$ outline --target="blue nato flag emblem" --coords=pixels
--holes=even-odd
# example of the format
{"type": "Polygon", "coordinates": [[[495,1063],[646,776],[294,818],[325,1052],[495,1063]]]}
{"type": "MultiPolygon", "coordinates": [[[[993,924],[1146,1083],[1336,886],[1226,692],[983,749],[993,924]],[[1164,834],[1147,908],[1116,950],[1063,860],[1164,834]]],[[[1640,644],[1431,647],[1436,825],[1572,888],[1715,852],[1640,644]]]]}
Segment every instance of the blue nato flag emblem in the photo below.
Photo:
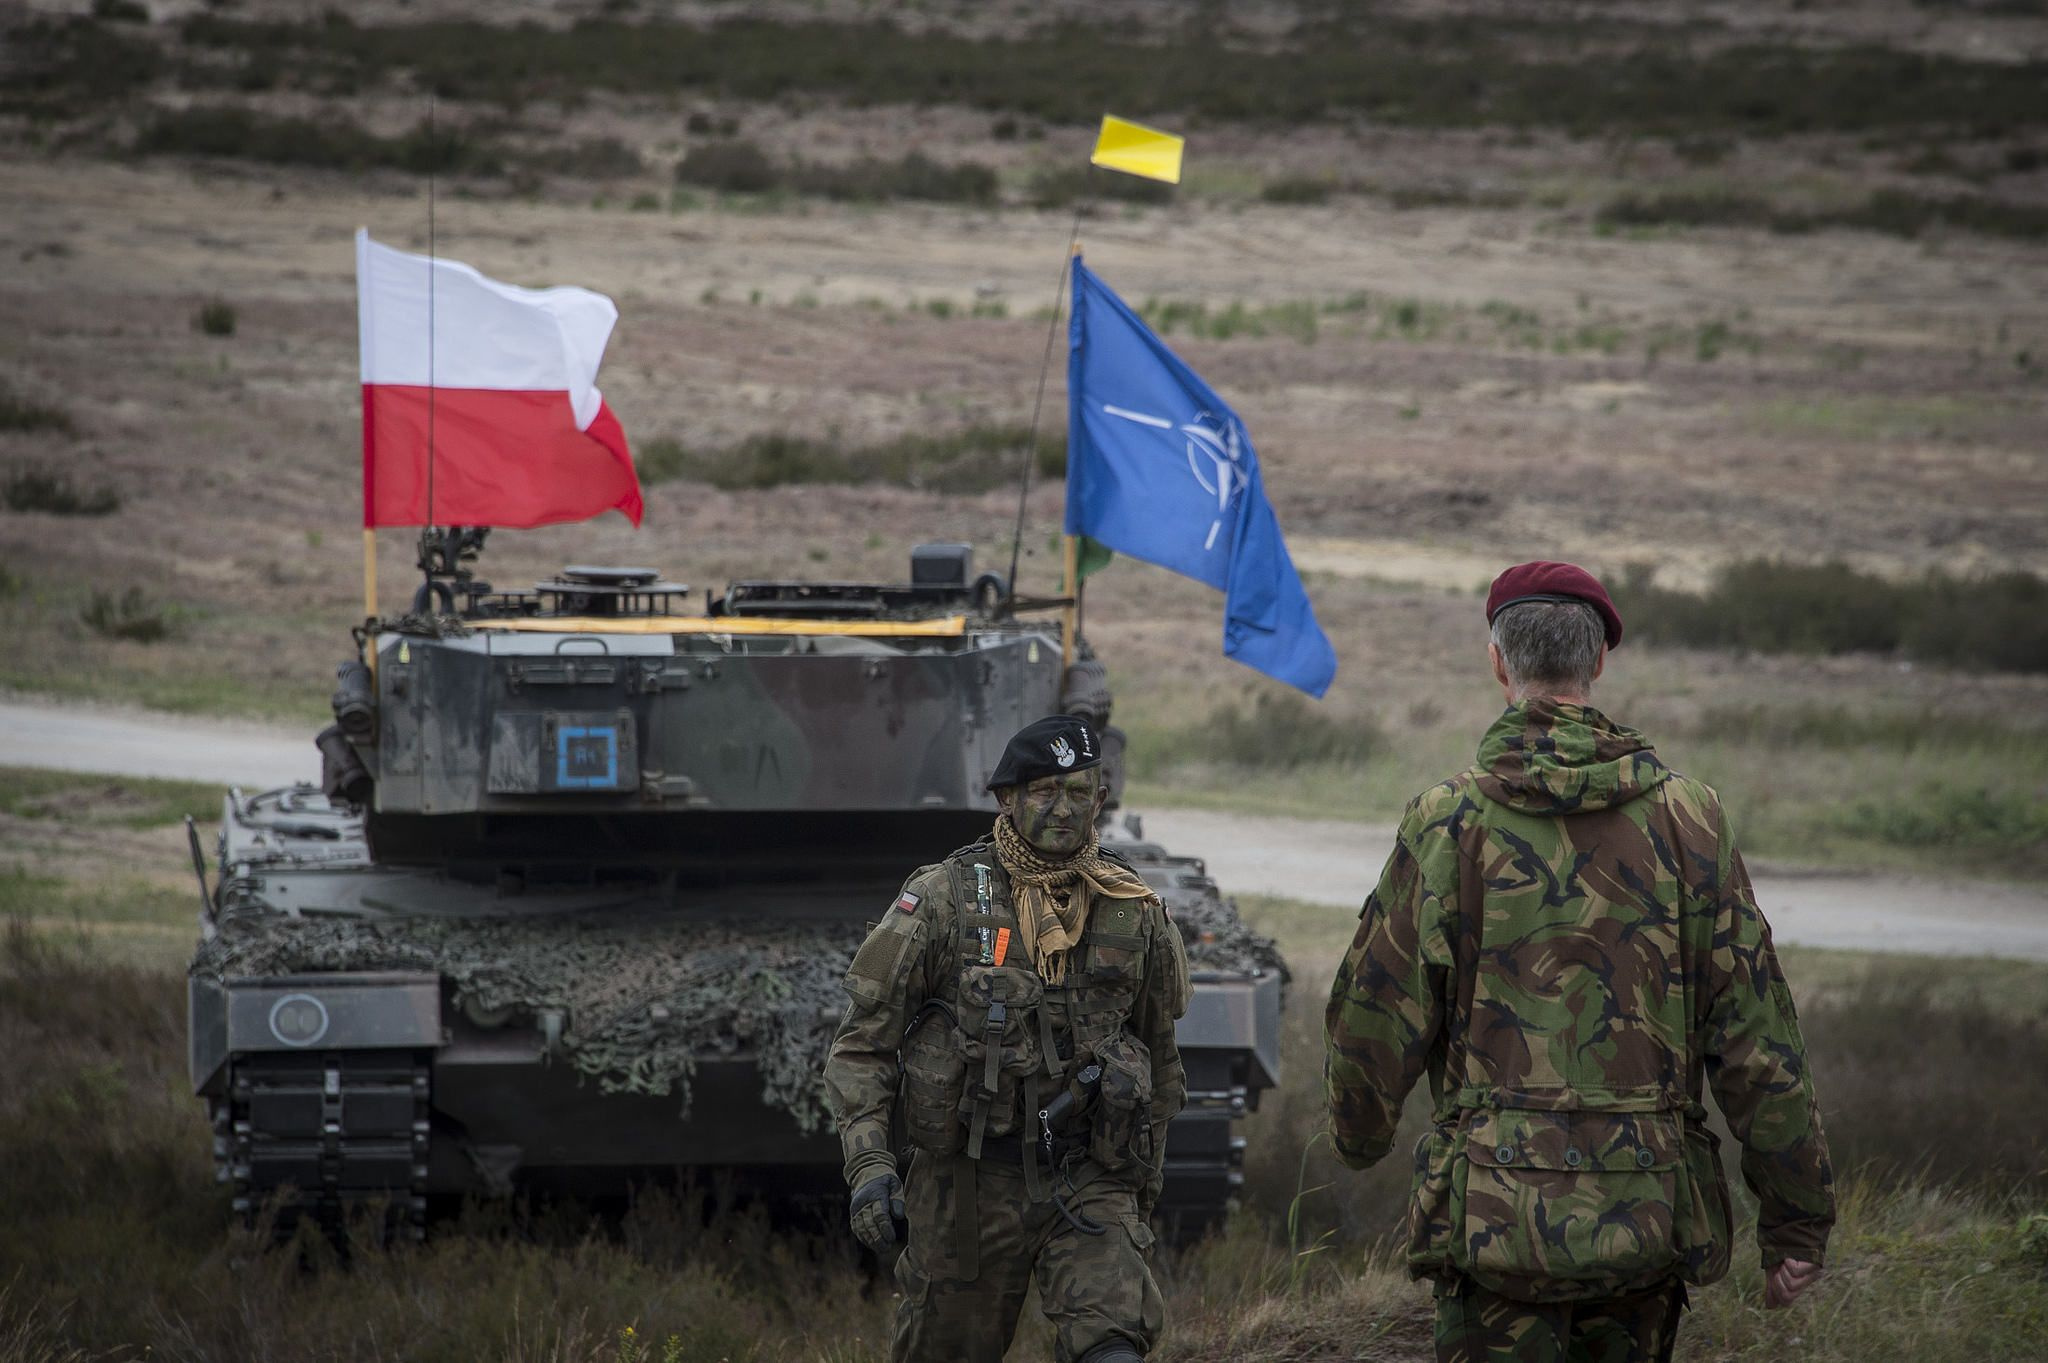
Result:
{"type": "Polygon", "coordinates": [[[1073,303],[1070,330],[1066,533],[1091,537],[1110,548],[1203,582],[1225,594],[1224,653],[1228,656],[1320,699],[1334,680],[1338,662],[1289,555],[1264,488],[1256,451],[1236,413],[1077,257],[1073,262],[1073,303]]]}

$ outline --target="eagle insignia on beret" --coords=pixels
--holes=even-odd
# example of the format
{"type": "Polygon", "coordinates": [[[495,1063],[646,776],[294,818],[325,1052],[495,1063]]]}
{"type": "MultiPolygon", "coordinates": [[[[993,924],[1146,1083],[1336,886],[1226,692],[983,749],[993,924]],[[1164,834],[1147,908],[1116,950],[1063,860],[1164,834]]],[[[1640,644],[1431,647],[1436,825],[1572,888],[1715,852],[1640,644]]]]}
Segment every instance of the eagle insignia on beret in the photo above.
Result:
{"type": "Polygon", "coordinates": [[[1051,742],[1050,749],[1052,757],[1062,769],[1071,767],[1076,759],[1075,751],[1069,742],[1063,737],[1057,737],[1051,742]]]}

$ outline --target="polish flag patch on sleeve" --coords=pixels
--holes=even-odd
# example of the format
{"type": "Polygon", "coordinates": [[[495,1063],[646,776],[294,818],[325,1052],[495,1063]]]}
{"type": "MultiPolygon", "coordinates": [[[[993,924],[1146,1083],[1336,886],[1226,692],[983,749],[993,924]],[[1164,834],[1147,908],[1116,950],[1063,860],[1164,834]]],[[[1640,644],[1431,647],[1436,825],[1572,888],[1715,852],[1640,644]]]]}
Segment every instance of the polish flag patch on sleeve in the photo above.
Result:
{"type": "Polygon", "coordinates": [[[907,914],[914,914],[921,901],[921,896],[905,890],[894,903],[895,908],[907,914]]]}

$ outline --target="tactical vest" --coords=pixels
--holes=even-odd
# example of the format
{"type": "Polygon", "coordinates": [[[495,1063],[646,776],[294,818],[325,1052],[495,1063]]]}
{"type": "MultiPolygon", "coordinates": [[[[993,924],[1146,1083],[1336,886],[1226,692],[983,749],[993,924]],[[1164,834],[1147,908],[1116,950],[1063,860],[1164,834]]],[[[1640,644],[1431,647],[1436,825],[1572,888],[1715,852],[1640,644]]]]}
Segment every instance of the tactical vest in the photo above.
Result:
{"type": "Polygon", "coordinates": [[[1039,1116],[1087,1063],[1100,1063],[1104,1071],[1083,1131],[1088,1156],[1106,1169],[1153,1158],[1148,1112],[1152,1086],[1150,1056],[1127,1024],[1146,978],[1149,950],[1142,900],[1097,899],[1060,986],[1045,984],[1026,950],[1009,883],[991,843],[981,842],[955,852],[942,864],[954,910],[950,922],[931,944],[931,996],[909,1023],[901,1050],[905,1135],[932,1154],[1020,1160],[1033,1183],[1039,1166],[1030,1149],[1040,1139],[1039,1116]]]}

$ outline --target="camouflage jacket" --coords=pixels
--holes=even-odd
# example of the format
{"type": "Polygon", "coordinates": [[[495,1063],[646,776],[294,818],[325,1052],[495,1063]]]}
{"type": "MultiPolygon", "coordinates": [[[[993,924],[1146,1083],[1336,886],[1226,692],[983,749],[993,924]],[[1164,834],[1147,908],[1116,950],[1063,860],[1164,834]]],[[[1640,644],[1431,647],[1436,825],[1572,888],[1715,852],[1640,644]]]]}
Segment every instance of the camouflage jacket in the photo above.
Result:
{"type": "Polygon", "coordinates": [[[1327,1014],[1326,1078],[1336,1151],[1356,1168],[1388,1153],[1405,1095],[1426,1070],[1434,1093],[1433,1127],[1418,1143],[1407,1256],[1415,1275],[1464,1274],[1505,1295],[1538,1301],[1614,1295],[1678,1274],[1700,1284],[1724,1275],[1730,1252],[1729,1198],[1701,1094],[1708,1084],[1742,1149],[1742,1174],[1760,1204],[1758,1235],[1766,1267],[1788,1256],[1820,1263],[1834,1216],[1831,1168],[1791,997],[1716,794],[1661,764],[1641,736],[1587,707],[1539,699],[1510,706],[1483,738],[1477,766],[1414,799],[1332,988],[1327,1014]]]}
{"type": "Polygon", "coordinates": [[[1183,1105],[1187,1088],[1174,1032],[1190,990],[1184,944],[1157,899],[1096,899],[1062,986],[1046,986],[1026,954],[1007,878],[992,843],[984,840],[914,873],[857,953],[844,980],[851,1001],[830,1050],[825,1073],[828,1102],[839,1127],[849,1185],[895,1165],[895,1150],[905,1140],[938,1154],[966,1153],[977,1158],[1036,1136],[1036,1114],[1089,1058],[1102,1060],[1106,1074],[1089,1123],[1088,1150],[1098,1163],[1132,1179],[1147,1212],[1159,1192],[1166,1126],[1183,1105]]]}

